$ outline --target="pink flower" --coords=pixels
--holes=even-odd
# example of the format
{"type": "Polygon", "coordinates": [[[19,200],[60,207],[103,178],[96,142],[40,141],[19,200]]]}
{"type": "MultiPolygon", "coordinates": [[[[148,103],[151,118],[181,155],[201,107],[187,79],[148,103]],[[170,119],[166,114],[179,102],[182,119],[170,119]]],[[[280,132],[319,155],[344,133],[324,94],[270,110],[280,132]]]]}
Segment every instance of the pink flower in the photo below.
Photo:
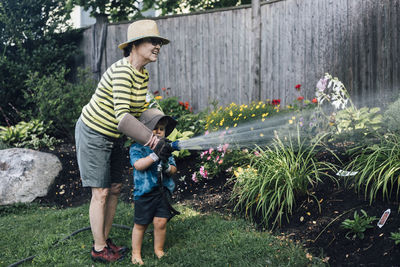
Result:
{"type": "Polygon", "coordinates": [[[222,158],[221,160],[218,161],[218,164],[222,164],[223,162],[222,158]]]}
{"type": "Polygon", "coordinates": [[[209,133],[208,129],[207,131],[205,131],[204,135],[208,135],[209,133]]]}
{"type": "Polygon", "coordinates": [[[201,166],[199,171],[201,176],[205,178],[208,178],[208,175],[207,170],[205,170],[204,166],[201,166]]]}
{"type": "Polygon", "coordinates": [[[221,156],[217,156],[215,160],[216,163],[219,159],[220,157],[221,156]]]}
{"type": "Polygon", "coordinates": [[[212,148],[210,148],[208,152],[209,152],[210,155],[214,150],[213,148],[212,148]]]}
{"type": "Polygon", "coordinates": [[[192,182],[193,180],[196,184],[198,182],[197,175],[195,171],[192,176],[192,182]]]}
{"type": "Polygon", "coordinates": [[[211,156],[209,156],[208,155],[207,160],[210,160],[211,158],[211,156]]]}
{"type": "Polygon", "coordinates": [[[227,144],[225,144],[224,143],[223,148],[224,154],[226,152],[229,146],[228,142],[227,144]]]}
{"type": "Polygon", "coordinates": [[[223,148],[221,144],[220,145],[219,144],[217,148],[218,152],[222,152],[223,148]]]}

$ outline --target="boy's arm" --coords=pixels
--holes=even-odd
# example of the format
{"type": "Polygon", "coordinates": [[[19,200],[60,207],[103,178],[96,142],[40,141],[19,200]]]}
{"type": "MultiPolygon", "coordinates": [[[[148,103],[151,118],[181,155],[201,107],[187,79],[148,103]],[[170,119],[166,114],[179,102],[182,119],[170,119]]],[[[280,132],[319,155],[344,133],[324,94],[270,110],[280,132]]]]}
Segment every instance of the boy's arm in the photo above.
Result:
{"type": "Polygon", "coordinates": [[[134,165],[135,169],[141,171],[145,170],[151,166],[154,162],[158,161],[158,157],[155,154],[155,153],[150,154],[150,155],[143,158],[141,158],[134,162],[133,167],[134,165]]]}

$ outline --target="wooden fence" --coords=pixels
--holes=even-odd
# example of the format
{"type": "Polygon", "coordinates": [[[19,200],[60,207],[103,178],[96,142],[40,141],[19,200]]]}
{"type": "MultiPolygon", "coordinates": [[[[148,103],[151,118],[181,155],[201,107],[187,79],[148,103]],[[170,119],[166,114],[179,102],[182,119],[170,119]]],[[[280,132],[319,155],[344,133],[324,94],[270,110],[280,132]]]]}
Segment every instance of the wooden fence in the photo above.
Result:
{"type": "MultiPolygon", "coordinates": [[[[400,84],[400,41],[400,1],[396,0],[275,0],[247,6],[181,15],[154,18],[158,23],[161,34],[171,40],[170,44],[163,47],[157,62],[146,65],[150,73],[150,90],[154,92],[164,87],[171,88],[170,95],[177,96],[183,101],[188,101],[196,111],[206,108],[211,102],[216,101],[221,105],[227,105],[231,103],[247,103],[254,100],[281,99],[282,103],[290,103],[301,95],[309,99],[313,98],[317,81],[327,72],[339,78],[346,86],[355,99],[365,103],[375,97],[387,99],[398,92],[400,84]],[[299,93],[294,88],[296,84],[302,84],[302,89],[299,93]]],[[[81,63],[86,67],[91,67],[98,77],[111,64],[122,57],[122,52],[117,48],[118,44],[126,40],[126,30],[130,23],[106,24],[100,22],[85,30],[81,47],[84,53],[81,63]]]]}

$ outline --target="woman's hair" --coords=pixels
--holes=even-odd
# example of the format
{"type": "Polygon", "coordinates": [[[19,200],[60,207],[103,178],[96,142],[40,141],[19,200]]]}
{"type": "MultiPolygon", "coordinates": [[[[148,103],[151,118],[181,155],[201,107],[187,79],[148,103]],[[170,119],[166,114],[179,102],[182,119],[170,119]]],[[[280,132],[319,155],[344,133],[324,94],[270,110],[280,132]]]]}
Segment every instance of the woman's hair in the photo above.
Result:
{"type": "Polygon", "coordinates": [[[133,45],[137,46],[142,43],[144,39],[140,39],[129,43],[126,47],[123,48],[123,53],[124,57],[128,57],[129,56],[132,49],[133,45]]]}

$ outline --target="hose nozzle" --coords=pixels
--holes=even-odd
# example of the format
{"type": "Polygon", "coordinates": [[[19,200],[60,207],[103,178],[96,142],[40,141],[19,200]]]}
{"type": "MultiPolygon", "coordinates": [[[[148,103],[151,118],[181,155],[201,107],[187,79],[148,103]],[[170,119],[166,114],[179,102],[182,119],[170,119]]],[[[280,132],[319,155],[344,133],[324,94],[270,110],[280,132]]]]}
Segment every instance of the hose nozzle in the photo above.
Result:
{"type": "Polygon", "coordinates": [[[175,150],[181,150],[180,146],[179,141],[175,141],[171,143],[171,147],[175,150]]]}

